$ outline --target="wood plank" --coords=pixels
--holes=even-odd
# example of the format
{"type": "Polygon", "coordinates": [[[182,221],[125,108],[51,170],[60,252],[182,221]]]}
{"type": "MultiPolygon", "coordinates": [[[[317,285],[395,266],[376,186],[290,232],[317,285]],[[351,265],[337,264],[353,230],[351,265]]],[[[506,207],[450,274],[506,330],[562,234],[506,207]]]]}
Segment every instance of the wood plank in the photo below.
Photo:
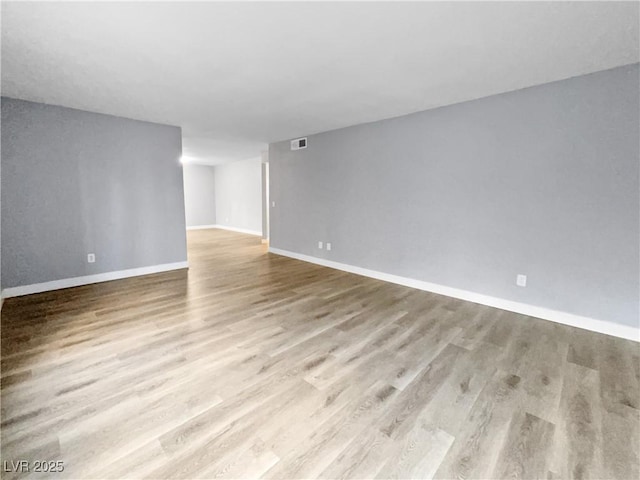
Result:
{"type": "Polygon", "coordinates": [[[552,424],[529,413],[518,413],[513,416],[505,441],[494,470],[493,478],[545,478],[549,470],[549,453],[552,446],[552,442],[555,426],[552,424]]]}
{"type": "MultiPolygon", "coordinates": [[[[59,459],[66,467],[56,478],[599,478],[638,478],[640,368],[638,344],[270,254],[257,238],[217,229],[188,232],[190,272],[169,272],[5,300],[2,311],[0,339],[1,461],[59,459]]],[[[3,472],[3,478],[25,478],[18,472],[3,472]]]]}

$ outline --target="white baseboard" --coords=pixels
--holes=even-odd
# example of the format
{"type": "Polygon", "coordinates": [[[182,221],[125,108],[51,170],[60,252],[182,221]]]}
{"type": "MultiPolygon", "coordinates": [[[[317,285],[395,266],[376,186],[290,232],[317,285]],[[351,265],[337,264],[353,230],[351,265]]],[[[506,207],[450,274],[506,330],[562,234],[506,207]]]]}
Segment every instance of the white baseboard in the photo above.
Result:
{"type": "Polygon", "coordinates": [[[213,227],[215,228],[241,233],[248,234],[256,236],[262,236],[262,232],[254,230],[234,227],[217,224],[213,227]]]}
{"type": "Polygon", "coordinates": [[[22,286],[7,288],[2,291],[2,298],[7,298],[32,294],[61,289],[109,281],[132,277],[164,272],[174,270],[188,268],[188,261],[178,262],[124,270],[64,279],[34,284],[22,286]]]}
{"type": "Polygon", "coordinates": [[[258,236],[262,236],[262,232],[254,230],[234,227],[217,224],[211,225],[204,225],[187,227],[187,230],[215,229],[221,229],[230,231],[258,236]]]}
{"type": "Polygon", "coordinates": [[[269,252],[312,263],[356,274],[389,282],[421,290],[435,293],[501,309],[558,323],[639,342],[640,338],[640,329],[634,327],[572,314],[508,300],[450,287],[423,281],[363,268],[315,257],[270,247],[269,252]]]}
{"type": "Polygon", "coordinates": [[[206,229],[217,228],[217,226],[212,224],[210,225],[206,225],[188,226],[187,225],[186,230],[190,231],[191,230],[197,230],[206,229]]]}

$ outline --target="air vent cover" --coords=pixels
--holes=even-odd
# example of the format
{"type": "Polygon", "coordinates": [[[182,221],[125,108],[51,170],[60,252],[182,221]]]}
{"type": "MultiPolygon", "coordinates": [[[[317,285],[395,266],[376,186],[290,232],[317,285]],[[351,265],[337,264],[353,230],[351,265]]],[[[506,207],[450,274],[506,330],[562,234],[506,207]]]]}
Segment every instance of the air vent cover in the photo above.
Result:
{"type": "Polygon", "coordinates": [[[307,148],[307,138],[306,137],[297,139],[291,141],[291,150],[296,150],[303,149],[307,148]]]}

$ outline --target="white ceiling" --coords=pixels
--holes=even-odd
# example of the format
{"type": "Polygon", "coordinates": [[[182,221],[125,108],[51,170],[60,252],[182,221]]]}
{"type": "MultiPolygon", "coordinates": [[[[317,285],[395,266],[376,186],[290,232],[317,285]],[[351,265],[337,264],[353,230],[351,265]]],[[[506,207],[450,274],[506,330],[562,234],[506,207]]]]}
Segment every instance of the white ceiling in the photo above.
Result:
{"type": "Polygon", "coordinates": [[[639,61],[639,4],[635,2],[531,3],[440,2],[436,3],[188,3],[184,2],[66,3],[2,3],[2,94],[6,96],[183,126],[185,154],[215,163],[257,156],[267,143],[450,104],[639,61]]]}

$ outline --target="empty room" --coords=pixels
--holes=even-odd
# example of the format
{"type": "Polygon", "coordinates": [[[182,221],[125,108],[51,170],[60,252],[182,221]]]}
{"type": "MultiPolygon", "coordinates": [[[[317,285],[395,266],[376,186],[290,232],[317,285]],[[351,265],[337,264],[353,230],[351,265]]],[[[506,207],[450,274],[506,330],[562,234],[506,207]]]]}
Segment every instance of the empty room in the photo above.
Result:
{"type": "Polygon", "coordinates": [[[640,468],[640,2],[339,2],[1,1],[0,321],[1,479],[96,479],[639,479],[640,468]]]}

